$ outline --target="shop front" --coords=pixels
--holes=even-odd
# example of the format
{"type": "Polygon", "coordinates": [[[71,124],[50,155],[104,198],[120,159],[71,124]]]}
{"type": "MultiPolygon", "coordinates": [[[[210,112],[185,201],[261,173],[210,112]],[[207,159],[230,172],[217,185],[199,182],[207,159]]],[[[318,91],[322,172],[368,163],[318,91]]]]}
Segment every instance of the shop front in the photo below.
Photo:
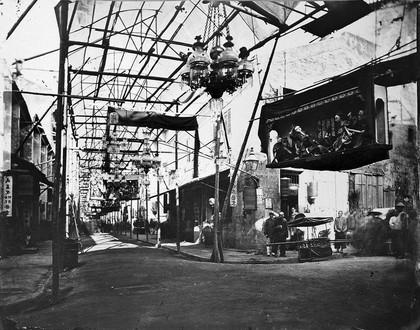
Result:
{"type": "MultiPolygon", "coordinates": [[[[213,210],[213,206],[210,201],[214,196],[214,190],[215,176],[211,175],[206,177],[193,179],[195,180],[179,187],[178,190],[178,197],[175,189],[163,193],[163,211],[166,215],[166,221],[162,222],[162,239],[172,239],[177,237],[177,226],[179,226],[179,235],[181,241],[194,242],[199,238],[205,222],[212,223],[213,210]],[[177,217],[179,217],[179,225],[177,222],[177,217]]],[[[220,195],[219,204],[221,209],[229,183],[229,170],[220,171],[220,195]]],[[[230,221],[230,216],[231,212],[229,212],[227,221],[230,221]]]]}
{"type": "Polygon", "coordinates": [[[40,236],[40,189],[41,183],[51,186],[53,185],[39,169],[33,164],[17,156],[12,155],[12,169],[6,172],[4,178],[4,186],[8,188],[8,203],[10,207],[6,216],[5,236],[4,236],[7,246],[8,253],[18,253],[25,249],[35,247],[39,240],[40,236]]]}

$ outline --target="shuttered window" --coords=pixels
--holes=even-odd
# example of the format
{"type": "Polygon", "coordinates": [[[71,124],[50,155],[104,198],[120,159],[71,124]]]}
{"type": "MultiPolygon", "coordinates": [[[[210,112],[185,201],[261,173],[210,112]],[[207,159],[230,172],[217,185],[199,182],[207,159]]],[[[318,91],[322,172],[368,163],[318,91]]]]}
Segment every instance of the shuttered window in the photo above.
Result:
{"type": "Polygon", "coordinates": [[[368,209],[388,207],[392,207],[394,205],[395,195],[395,191],[384,185],[384,180],[383,176],[379,175],[366,174],[362,173],[358,173],[354,174],[350,174],[350,191],[357,191],[360,193],[359,206],[368,209]]]}

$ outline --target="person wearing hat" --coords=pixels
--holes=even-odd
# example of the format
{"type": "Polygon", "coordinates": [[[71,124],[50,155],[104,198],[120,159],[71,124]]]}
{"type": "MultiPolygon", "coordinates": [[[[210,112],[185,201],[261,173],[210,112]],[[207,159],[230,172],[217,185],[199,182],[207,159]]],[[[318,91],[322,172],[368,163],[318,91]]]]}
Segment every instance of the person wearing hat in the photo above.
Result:
{"type": "MultiPolygon", "coordinates": [[[[274,218],[273,233],[272,242],[274,243],[278,243],[285,242],[289,234],[288,228],[287,221],[285,218],[284,212],[280,212],[278,217],[274,218]]],[[[280,257],[284,257],[286,256],[285,251],[286,253],[286,245],[282,244],[280,245],[274,245],[273,248],[273,252],[277,257],[277,252],[279,249],[280,253],[280,257]]]]}
{"type": "MultiPolygon", "coordinates": [[[[266,219],[263,226],[263,232],[266,238],[267,238],[267,242],[268,244],[272,243],[273,233],[273,228],[274,224],[275,214],[272,210],[269,213],[269,218],[266,219]]],[[[267,245],[266,251],[267,255],[267,256],[271,256],[273,252],[273,249],[271,245],[267,245]]],[[[275,246],[276,252],[277,250],[277,246],[275,246]]]]}

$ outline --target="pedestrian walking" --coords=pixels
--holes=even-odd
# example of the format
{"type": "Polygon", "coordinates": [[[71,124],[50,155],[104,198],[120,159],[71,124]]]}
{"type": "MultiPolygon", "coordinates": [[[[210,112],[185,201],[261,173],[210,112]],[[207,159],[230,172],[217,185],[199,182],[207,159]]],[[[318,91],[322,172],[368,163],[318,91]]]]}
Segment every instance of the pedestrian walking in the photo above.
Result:
{"type": "MultiPolygon", "coordinates": [[[[269,218],[266,219],[263,226],[263,232],[266,238],[267,238],[267,242],[268,244],[272,243],[273,234],[273,230],[275,214],[273,211],[270,211],[269,214],[269,218]]],[[[271,256],[272,254],[273,249],[271,245],[267,245],[266,251],[267,255],[267,256],[271,256]]]]}
{"type": "MultiPolygon", "coordinates": [[[[293,221],[298,213],[296,207],[292,207],[291,209],[291,213],[289,219],[289,223],[293,221]]],[[[293,237],[295,235],[297,228],[295,227],[289,227],[289,233],[290,237],[293,237]]]]}
{"type": "Polygon", "coordinates": [[[389,221],[389,226],[391,230],[392,248],[394,255],[397,259],[401,259],[405,257],[405,232],[407,228],[407,220],[408,218],[407,213],[404,212],[404,204],[400,202],[395,207],[397,214],[391,217],[389,221]]]}
{"type": "MultiPolygon", "coordinates": [[[[281,243],[285,242],[288,237],[289,233],[288,229],[287,220],[286,220],[283,212],[280,212],[278,217],[274,217],[273,233],[273,237],[272,239],[273,243],[281,243]]],[[[285,257],[286,255],[286,246],[285,244],[281,244],[279,245],[273,245],[273,252],[277,257],[278,255],[278,249],[280,253],[280,257],[285,257]]]]}
{"type": "MultiPolygon", "coordinates": [[[[338,217],[336,217],[334,223],[335,239],[337,240],[346,238],[347,226],[347,219],[343,217],[343,213],[344,212],[340,211],[338,213],[338,217]]],[[[342,242],[336,242],[335,245],[336,252],[339,253],[337,252],[343,253],[343,249],[347,248],[346,247],[346,243],[342,242]]]]}

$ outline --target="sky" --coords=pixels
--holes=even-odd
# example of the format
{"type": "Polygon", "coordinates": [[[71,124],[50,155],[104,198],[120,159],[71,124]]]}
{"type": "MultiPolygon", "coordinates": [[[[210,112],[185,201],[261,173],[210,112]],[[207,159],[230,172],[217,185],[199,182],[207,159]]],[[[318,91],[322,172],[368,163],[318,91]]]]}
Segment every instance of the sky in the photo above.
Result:
{"type": "MultiPolygon", "coordinates": [[[[24,62],[22,74],[28,79],[32,81],[48,87],[54,91],[57,89],[58,67],[59,57],[59,40],[57,20],[55,16],[54,7],[58,2],[58,0],[47,0],[37,1],[30,11],[9,38],[5,40],[7,34],[13,25],[33,0],[2,0],[0,7],[0,50],[0,58],[5,58],[10,68],[16,59],[30,59],[24,62]],[[33,59],[31,58],[56,49],[56,51],[48,55],[41,56],[33,59]]],[[[312,35],[298,31],[282,39],[281,45],[282,49],[293,47],[307,43],[314,38],[312,35]]]]}
{"type": "MultiPolygon", "coordinates": [[[[59,48],[59,40],[57,22],[55,17],[54,6],[58,1],[46,0],[38,1],[25,18],[14,31],[6,41],[6,36],[15,22],[33,0],[21,0],[19,6],[19,1],[13,0],[5,0],[0,7],[1,12],[0,39],[2,41],[0,51],[0,57],[4,58],[11,69],[13,66],[13,62],[17,59],[27,59],[52,50],[59,48]]],[[[59,52],[57,51],[50,55],[41,57],[24,62],[22,74],[28,79],[55,89],[58,74],[57,70],[58,66],[59,52]]]]}

